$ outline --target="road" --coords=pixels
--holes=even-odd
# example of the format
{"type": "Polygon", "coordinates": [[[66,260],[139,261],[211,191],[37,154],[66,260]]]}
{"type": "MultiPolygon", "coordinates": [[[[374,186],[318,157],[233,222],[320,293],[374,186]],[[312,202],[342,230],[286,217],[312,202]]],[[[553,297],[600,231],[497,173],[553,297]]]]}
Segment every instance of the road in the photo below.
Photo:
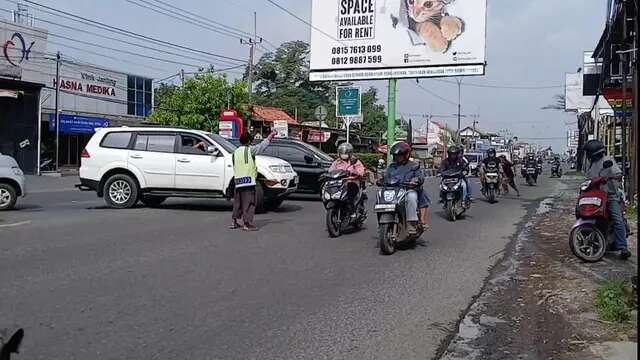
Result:
{"type": "MultiPolygon", "coordinates": [[[[320,202],[301,198],[286,201],[280,211],[257,216],[260,232],[248,233],[228,229],[230,204],[224,201],[172,200],[157,209],[110,210],[93,194],[70,190],[73,179],[30,178],[32,194],[21,202],[18,211],[0,213],[0,329],[24,327],[26,334],[20,359],[426,359],[434,358],[441,342],[453,331],[460,316],[481,288],[490,268],[497,260],[529,210],[548,195],[555,181],[545,177],[537,188],[524,187],[522,198],[508,197],[492,206],[479,197],[477,179],[472,179],[476,200],[466,219],[451,224],[445,218],[436,202],[431,215],[432,230],[423,236],[424,244],[385,258],[375,247],[376,222],[371,216],[364,231],[330,240],[324,228],[324,211],[320,202]]],[[[427,191],[435,199],[437,179],[428,180],[427,191]]]]}

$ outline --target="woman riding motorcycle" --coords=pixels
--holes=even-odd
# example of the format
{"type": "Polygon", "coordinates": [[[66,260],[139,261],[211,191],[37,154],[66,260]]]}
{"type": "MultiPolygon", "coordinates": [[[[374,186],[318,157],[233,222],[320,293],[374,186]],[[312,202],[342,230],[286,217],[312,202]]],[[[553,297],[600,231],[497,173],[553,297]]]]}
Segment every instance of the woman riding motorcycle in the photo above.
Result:
{"type": "Polygon", "coordinates": [[[406,210],[410,233],[416,233],[417,222],[420,221],[425,230],[429,228],[428,219],[428,209],[430,201],[423,189],[423,185],[425,176],[417,163],[409,161],[411,150],[410,144],[403,142],[397,142],[391,147],[390,152],[393,157],[393,163],[389,165],[385,173],[383,183],[390,183],[396,181],[412,184],[416,188],[408,192],[406,203],[406,210]],[[417,216],[417,209],[420,209],[420,220],[417,216]]]}
{"type": "Polygon", "coordinates": [[[465,200],[463,205],[465,208],[469,208],[471,200],[469,193],[469,185],[466,176],[464,176],[464,173],[469,171],[467,165],[460,154],[460,147],[453,145],[448,148],[447,153],[447,158],[442,161],[440,168],[440,172],[441,174],[447,171],[459,171],[463,173],[463,183],[462,187],[463,191],[463,196],[465,200]]]}
{"type": "Polygon", "coordinates": [[[339,157],[332,164],[329,169],[329,171],[345,171],[349,173],[351,177],[347,186],[348,196],[350,200],[357,201],[358,208],[362,211],[364,210],[364,201],[366,200],[366,196],[363,192],[362,196],[358,196],[364,188],[365,167],[361,161],[353,156],[354,150],[353,146],[348,143],[344,143],[339,146],[337,151],[339,157]]]}

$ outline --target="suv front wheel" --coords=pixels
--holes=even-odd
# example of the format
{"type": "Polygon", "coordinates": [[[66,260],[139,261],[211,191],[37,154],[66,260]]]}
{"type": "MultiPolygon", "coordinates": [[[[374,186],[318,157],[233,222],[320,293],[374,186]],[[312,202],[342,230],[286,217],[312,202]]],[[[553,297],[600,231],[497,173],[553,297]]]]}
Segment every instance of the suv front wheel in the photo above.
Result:
{"type": "Polygon", "coordinates": [[[105,182],[104,189],[104,197],[106,204],[110,207],[118,209],[124,209],[133,207],[138,202],[139,188],[137,182],[131,176],[124,174],[117,174],[112,176],[105,182]]]}

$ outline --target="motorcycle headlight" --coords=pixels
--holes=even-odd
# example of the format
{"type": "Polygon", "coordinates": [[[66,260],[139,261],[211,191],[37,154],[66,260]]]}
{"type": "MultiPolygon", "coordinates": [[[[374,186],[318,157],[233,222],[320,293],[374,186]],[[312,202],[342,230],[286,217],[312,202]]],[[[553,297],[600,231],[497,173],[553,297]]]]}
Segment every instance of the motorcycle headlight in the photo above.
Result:
{"type": "Polygon", "coordinates": [[[330,200],[331,196],[329,192],[325,191],[323,193],[323,198],[326,200],[330,200]]]}
{"type": "Polygon", "coordinates": [[[580,186],[580,190],[583,191],[587,191],[591,185],[591,180],[585,180],[580,186]]]}
{"type": "Polygon", "coordinates": [[[337,200],[341,199],[342,193],[343,192],[339,191],[337,192],[332,195],[332,199],[337,200]]]}
{"type": "Polygon", "coordinates": [[[455,191],[457,191],[460,187],[460,183],[456,183],[458,184],[456,184],[451,188],[455,191]]]}
{"type": "Polygon", "coordinates": [[[395,195],[395,191],[389,190],[387,191],[385,191],[383,195],[384,199],[386,202],[390,202],[394,200],[395,195]]]}

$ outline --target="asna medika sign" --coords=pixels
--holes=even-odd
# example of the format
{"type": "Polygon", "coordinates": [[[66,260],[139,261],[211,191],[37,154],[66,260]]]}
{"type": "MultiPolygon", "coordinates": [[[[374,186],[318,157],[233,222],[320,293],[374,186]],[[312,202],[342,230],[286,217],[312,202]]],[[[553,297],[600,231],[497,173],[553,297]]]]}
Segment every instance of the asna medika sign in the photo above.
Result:
{"type": "Polygon", "coordinates": [[[484,75],[485,61],[486,17],[486,0],[312,0],[311,59],[311,69],[310,80],[315,81],[341,81],[376,79],[484,75]]]}

